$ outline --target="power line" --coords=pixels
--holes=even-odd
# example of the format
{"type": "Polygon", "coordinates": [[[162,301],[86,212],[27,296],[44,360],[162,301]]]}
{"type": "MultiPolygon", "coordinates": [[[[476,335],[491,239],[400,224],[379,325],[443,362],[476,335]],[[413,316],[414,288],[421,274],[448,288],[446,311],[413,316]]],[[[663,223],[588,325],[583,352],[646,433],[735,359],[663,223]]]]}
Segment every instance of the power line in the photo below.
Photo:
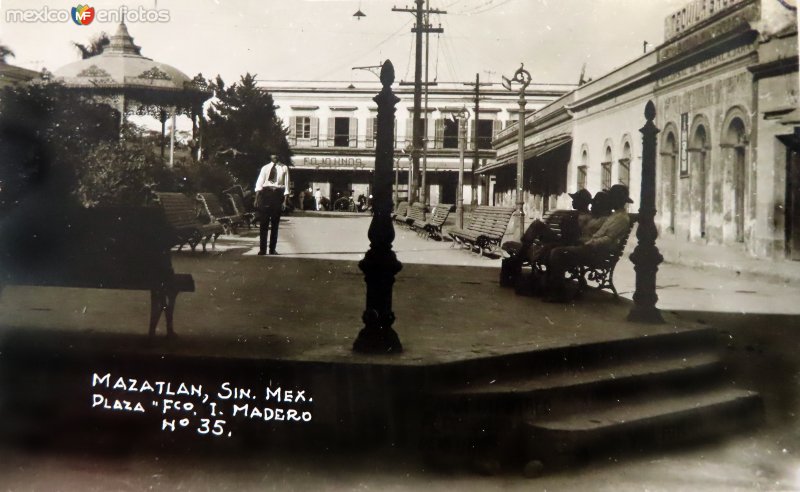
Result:
{"type": "Polygon", "coordinates": [[[410,19],[398,29],[384,39],[368,50],[347,60],[346,62],[327,72],[323,75],[317,78],[316,80],[322,80],[332,73],[341,70],[345,67],[350,67],[357,60],[371,53],[381,46],[394,38],[408,27],[411,22],[410,19]]]}

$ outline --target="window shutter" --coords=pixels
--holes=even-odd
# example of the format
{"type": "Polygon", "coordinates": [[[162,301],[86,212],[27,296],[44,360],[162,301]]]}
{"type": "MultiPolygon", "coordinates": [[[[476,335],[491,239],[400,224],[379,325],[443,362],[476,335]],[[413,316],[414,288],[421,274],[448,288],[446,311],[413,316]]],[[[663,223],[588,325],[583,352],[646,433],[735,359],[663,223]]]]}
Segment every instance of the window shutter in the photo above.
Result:
{"type": "Polygon", "coordinates": [[[435,129],[434,144],[434,148],[438,149],[443,148],[444,121],[444,120],[440,118],[435,120],[435,129]]]}
{"type": "Polygon", "coordinates": [[[296,127],[297,123],[297,117],[291,115],[289,126],[290,126],[290,130],[289,134],[290,140],[291,145],[297,145],[297,131],[296,127]]]}
{"type": "Polygon", "coordinates": [[[358,135],[357,128],[358,130],[358,119],[353,117],[349,118],[349,140],[348,147],[357,147],[358,145],[357,141],[358,135]]]}
{"type": "Polygon", "coordinates": [[[408,118],[406,120],[406,141],[407,145],[412,145],[413,143],[413,116],[409,114],[408,118]]]}
{"type": "Polygon", "coordinates": [[[310,117],[310,130],[311,146],[319,146],[319,118],[315,117],[310,117]]]}
{"type": "Polygon", "coordinates": [[[327,141],[327,146],[330,147],[334,146],[335,118],[332,117],[328,118],[327,141]]]}
{"type": "Polygon", "coordinates": [[[373,137],[376,125],[377,118],[370,117],[367,120],[366,137],[365,142],[366,140],[366,147],[371,148],[375,146],[375,142],[373,137]]]}
{"type": "MultiPolygon", "coordinates": [[[[397,119],[395,116],[394,121],[394,127],[393,144],[394,148],[397,148],[398,127],[397,123],[397,119]]],[[[377,123],[377,118],[376,121],[377,123]]]]}
{"type": "Polygon", "coordinates": [[[493,123],[493,130],[492,137],[494,138],[502,129],[502,122],[499,120],[494,120],[493,123]]]}

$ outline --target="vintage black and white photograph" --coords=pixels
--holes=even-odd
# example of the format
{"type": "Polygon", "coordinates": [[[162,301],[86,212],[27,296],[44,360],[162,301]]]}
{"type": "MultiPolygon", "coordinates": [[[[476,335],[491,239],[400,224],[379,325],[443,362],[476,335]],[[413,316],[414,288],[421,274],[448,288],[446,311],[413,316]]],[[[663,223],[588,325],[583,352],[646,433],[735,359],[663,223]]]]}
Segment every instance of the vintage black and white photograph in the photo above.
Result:
{"type": "Polygon", "coordinates": [[[800,127],[797,0],[105,0],[77,4],[56,0],[1,0],[0,5],[0,489],[11,491],[347,491],[364,490],[421,491],[800,491],[800,127]]]}

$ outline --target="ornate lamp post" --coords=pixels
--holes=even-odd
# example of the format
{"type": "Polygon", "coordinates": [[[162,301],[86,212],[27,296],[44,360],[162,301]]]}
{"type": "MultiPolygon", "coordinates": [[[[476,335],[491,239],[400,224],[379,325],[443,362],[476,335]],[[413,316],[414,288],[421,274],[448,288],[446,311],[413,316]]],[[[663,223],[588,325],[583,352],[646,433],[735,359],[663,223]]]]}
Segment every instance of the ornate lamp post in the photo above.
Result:
{"type": "Polygon", "coordinates": [[[524,69],[524,63],[520,67],[516,72],[511,80],[503,76],[503,86],[508,90],[512,90],[512,84],[516,83],[520,84],[519,94],[518,143],[516,190],[517,196],[517,211],[519,219],[519,233],[521,241],[525,229],[523,183],[524,161],[525,131],[525,107],[526,105],[525,92],[532,78],[529,72],[524,69]]]}
{"type": "Polygon", "coordinates": [[[655,205],[656,185],[656,138],[660,130],[656,127],[653,121],[656,114],[655,106],[652,101],[648,101],[644,113],[646,120],[645,126],[641,129],[643,145],[642,154],[642,176],[640,200],[639,219],[637,234],[638,243],[630,257],[635,266],[636,278],[636,288],[633,297],[634,305],[628,315],[628,321],[653,323],[664,323],[661,312],[655,306],[658,299],[656,292],[656,275],[659,264],[664,260],[655,244],[657,236],[657,231],[654,220],[656,210],[655,205]]]}
{"type": "Polygon", "coordinates": [[[458,177],[457,198],[456,212],[457,216],[456,224],[458,228],[463,228],[463,187],[464,165],[464,159],[466,139],[466,124],[469,117],[469,113],[464,106],[462,109],[452,115],[458,119],[459,129],[459,151],[460,161],[458,177]]]}
{"type": "Polygon", "coordinates": [[[395,318],[392,308],[392,292],[395,275],[403,268],[392,249],[392,244],[395,234],[391,219],[392,205],[392,169],[394,162],[393,142],[395,106],[399,100],[391,90],[395,75],[392,63],[388,59],[381,68],[380,78],[383,88],[373,99],[378,104],[377,121],[377,139],[375,155],[375,171],[373,175],[373,214],[368,233],[370,241],[370,249],[359,263],[359,267],[364,273],[367,286],[366,299],[366,308],[362,316],[364,325],[353,345],[353,351],[365,353],[398,353],[403,350],[398,335],[392,328],[395,318]]]}

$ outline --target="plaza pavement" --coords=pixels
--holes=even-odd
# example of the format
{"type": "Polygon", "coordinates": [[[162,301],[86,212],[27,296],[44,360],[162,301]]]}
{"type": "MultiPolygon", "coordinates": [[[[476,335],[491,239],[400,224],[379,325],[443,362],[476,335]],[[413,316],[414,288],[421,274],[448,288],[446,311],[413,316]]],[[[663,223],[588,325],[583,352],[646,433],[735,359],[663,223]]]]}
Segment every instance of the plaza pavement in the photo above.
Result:
{"type": "MultiPolygon", "coordinates": [[[[145,292],[9,287],[0,299],[0,330],[19,328],[43,335],[38,343],[80,344],[90,340],[102,349],[178,355],[212,354],[254,358],[419,364],[428,361],[449,361],[536,348],[674,330],[677,324],[649,327],[624,322],[630,302],[591,294],[575,305],[550,305],[497,286],[499,262],[451,248],[448,242],[428,241],[400,228],[393,246],[404,266],[395,283],[396,328],[407,350],[399,357],[354,356],[349,349],[360,327],[364,301],[363,276],[356,264],[368,247],[369,216],[300,214],[287,217],[282,223],[278,257],[258,257],[256,230],[221,238],[215,250],[206,253],[183,251],[173,253],[174,270],[193,274],[198,291],[179,295],[176,313],[177,341],[145,344],[149,297],[145,292]]],[[[484,478],[431,471],[412,457],[384,453],[340,456],[331,450],[301,455],[237,456],[236,463],[217,455],[139,455],[99,459],[77,453],[37,455],[4,450],[0,487],[11,490],[451,490],[795,490],[800,462],[796,445],[800,433],[796,426],[797,397],[786,388],[800,379],[795,354],[800,347],[796,333],[798,286],[775,277],[715,268],[664,263],[659,270],[660,304],[669,320],[715,325],[730,336],[728,348],[731,359],[755,368],[744,380],[764,394],[769,426],[765,431],[686,452],[660,454],[628,462],[530,481],[520,477],[484,478]]],[[[623,298],[632,296],[634,281],[632,266],[626,257],[618,265],[615,283],[623,298]]]]}

